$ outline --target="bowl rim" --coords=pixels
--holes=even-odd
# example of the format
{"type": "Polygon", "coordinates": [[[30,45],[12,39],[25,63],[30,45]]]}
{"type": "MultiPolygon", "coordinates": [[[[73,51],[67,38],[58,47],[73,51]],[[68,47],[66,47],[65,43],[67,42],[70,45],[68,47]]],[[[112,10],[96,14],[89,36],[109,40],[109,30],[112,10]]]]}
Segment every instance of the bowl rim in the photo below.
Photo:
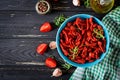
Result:
{"type": "Polygon", "coordinates": [[[90,67],[97,64],[102,61],[105,56],[108,52],[110,42],[109,37],[109,35],[107,29],[103,23],[102,24],[102,20],[101,22],[97,17],[87,14],[77,14],[75,15],[74,15],[65,20],[61,25],[58,30],[56,36],[56,42],[57,50],[59,54],[65,62],[66,62],[75,67],[84,67],[82,68],[90,67]],[[106,51],[101,55],[99,59],[98,59],[93,62],[91,62],[83,64],[79,64],[70,60],[71,59],[67,59],[69,58],[65,56],[61,49],[59,45],[60,44],[59,39],[60,41],[60,36],[59,35],[62,30],[63,28],[64,30],[64,28],[68,22],[73,21],[77,18],[77,17],[86,19],[87,18],[94,17],[92,18],[96,21],[94,22],[97,22],[97,24],[101,25],[102,29],[103,28],[106,40],[106,51]]]}

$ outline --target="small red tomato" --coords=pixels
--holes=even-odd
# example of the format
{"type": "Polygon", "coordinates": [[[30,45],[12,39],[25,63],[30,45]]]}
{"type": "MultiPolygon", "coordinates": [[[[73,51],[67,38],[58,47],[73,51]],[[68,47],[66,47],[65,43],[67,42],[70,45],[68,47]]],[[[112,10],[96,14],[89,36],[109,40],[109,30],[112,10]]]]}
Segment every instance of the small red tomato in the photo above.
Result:
{"type": "Polygon", "coordinates": [[[48,57],[45,61],[45,65],[50,68],[54,68],[58,65],[57,64],[56,60],[50,57],[48,57]]]}
{"type": "Polygon", "coordinates": [[[48,48],[48,44],[44,43],[40,44],[39,44],[36,50],[37,52],[37,53],[41,54],[45,54],[44,53],[47,49],[48,48]]]}
{"type": "Polygon", "coordinates": [[[43,32],[48,32],[52,30],[52,27],[50,23],[49,22],[45,22],[45,24],[44,22],[40,28],[40,31],[43,32]]]}

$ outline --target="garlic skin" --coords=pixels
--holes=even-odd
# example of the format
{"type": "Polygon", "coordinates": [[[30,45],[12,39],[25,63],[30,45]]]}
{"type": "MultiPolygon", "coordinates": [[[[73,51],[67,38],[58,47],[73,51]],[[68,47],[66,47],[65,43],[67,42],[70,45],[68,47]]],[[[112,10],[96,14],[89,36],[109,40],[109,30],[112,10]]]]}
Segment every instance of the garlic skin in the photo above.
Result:
{"type": "Polygon", "coordinates": [[[59,68],[57,68],[53,71],[52,76],[56,77],[60,77],[62,74],[62,70],[59,68]]]}
{"type": "Polygon", "coordinates": [[[50,49],[55,49],[56,47],[56,42],[55,41],[51,41],[49,44],[50,49]]]}
{"type": "Polygon", "coordinates": [[[80,6],[80,0],[74,0],[72,1],[74,6],[80,6]]]}

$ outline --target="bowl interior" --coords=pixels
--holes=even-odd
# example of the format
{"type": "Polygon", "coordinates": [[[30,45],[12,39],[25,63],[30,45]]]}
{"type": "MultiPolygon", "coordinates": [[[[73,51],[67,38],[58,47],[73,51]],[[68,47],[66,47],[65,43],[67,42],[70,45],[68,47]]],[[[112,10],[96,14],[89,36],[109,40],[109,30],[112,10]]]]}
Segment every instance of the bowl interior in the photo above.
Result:
{"type": "Polygon", "coordinates": [[[84,67],[89,67],[94,65],[101,61],[105,56],[107,54],[109,46],[109,37],[108,32],[106,28],[102,22],[97,18],[93,16],[86,14],[78,14],[76,15],[75,15],[71,17],[70,17],[61,24],[60,28],[59,28],[57,33],[56,38],[57,49],[59,54],[64,60],[65,61],[73,66],[78,67],[83,67],[86,68],[84,67]],[[94,22],[98,23],[97,24],[101,25],[102,29],[103,27],[105,37],[106,39],[106,51],[101,55],[99,59],[98,59],[93,62],[91,62],[83,64],[79,64],[75,62],[72,61],[64,55],[59,45],[60,43],[60,34],[62,30],[66,25],[68,22],[72,22],[73,21],[77,18],[79,18],[77,17],[84,19],[88,18],[93,17],[94,22]]]}

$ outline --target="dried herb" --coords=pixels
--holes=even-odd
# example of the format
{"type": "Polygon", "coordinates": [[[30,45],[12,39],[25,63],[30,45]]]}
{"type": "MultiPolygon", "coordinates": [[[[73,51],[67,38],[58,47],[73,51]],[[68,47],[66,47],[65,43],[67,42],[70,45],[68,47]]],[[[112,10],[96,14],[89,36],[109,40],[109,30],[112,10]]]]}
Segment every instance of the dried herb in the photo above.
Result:
{"type": "Polygon", "coordinates": [[[68,70],[73,66],[65,62],[66,63],[62,64],[62,67],[67,70],[68,70]]]}
{"type": "Polygon", "coordinates": [[[54,22],[56,26],[60,27],[60,26],[67,18],[62,14],[57,17],[55,17],[54,22]]]}
{"type": "Polygon", "coordinates": [[[103,33],[102,35],[103,30],[101,30],[94,28],[93,32],[96,34],[96,38],[100,38],[104,39],[103,33]]]}
{"type": "Polygon", "coordinates": [[[78,56],[78,47],[76,45],[76,47],[70,50],[70,52],[74,53],[73,54],[69,56],[72,56],[72,60],[73,60],[77,57],[75,56],[78,56]]]}
{"type": "Polygon", "coordinates": [[[86,8],[90,8],[90,0],[84,0],[84,5],[86,8]]]}

